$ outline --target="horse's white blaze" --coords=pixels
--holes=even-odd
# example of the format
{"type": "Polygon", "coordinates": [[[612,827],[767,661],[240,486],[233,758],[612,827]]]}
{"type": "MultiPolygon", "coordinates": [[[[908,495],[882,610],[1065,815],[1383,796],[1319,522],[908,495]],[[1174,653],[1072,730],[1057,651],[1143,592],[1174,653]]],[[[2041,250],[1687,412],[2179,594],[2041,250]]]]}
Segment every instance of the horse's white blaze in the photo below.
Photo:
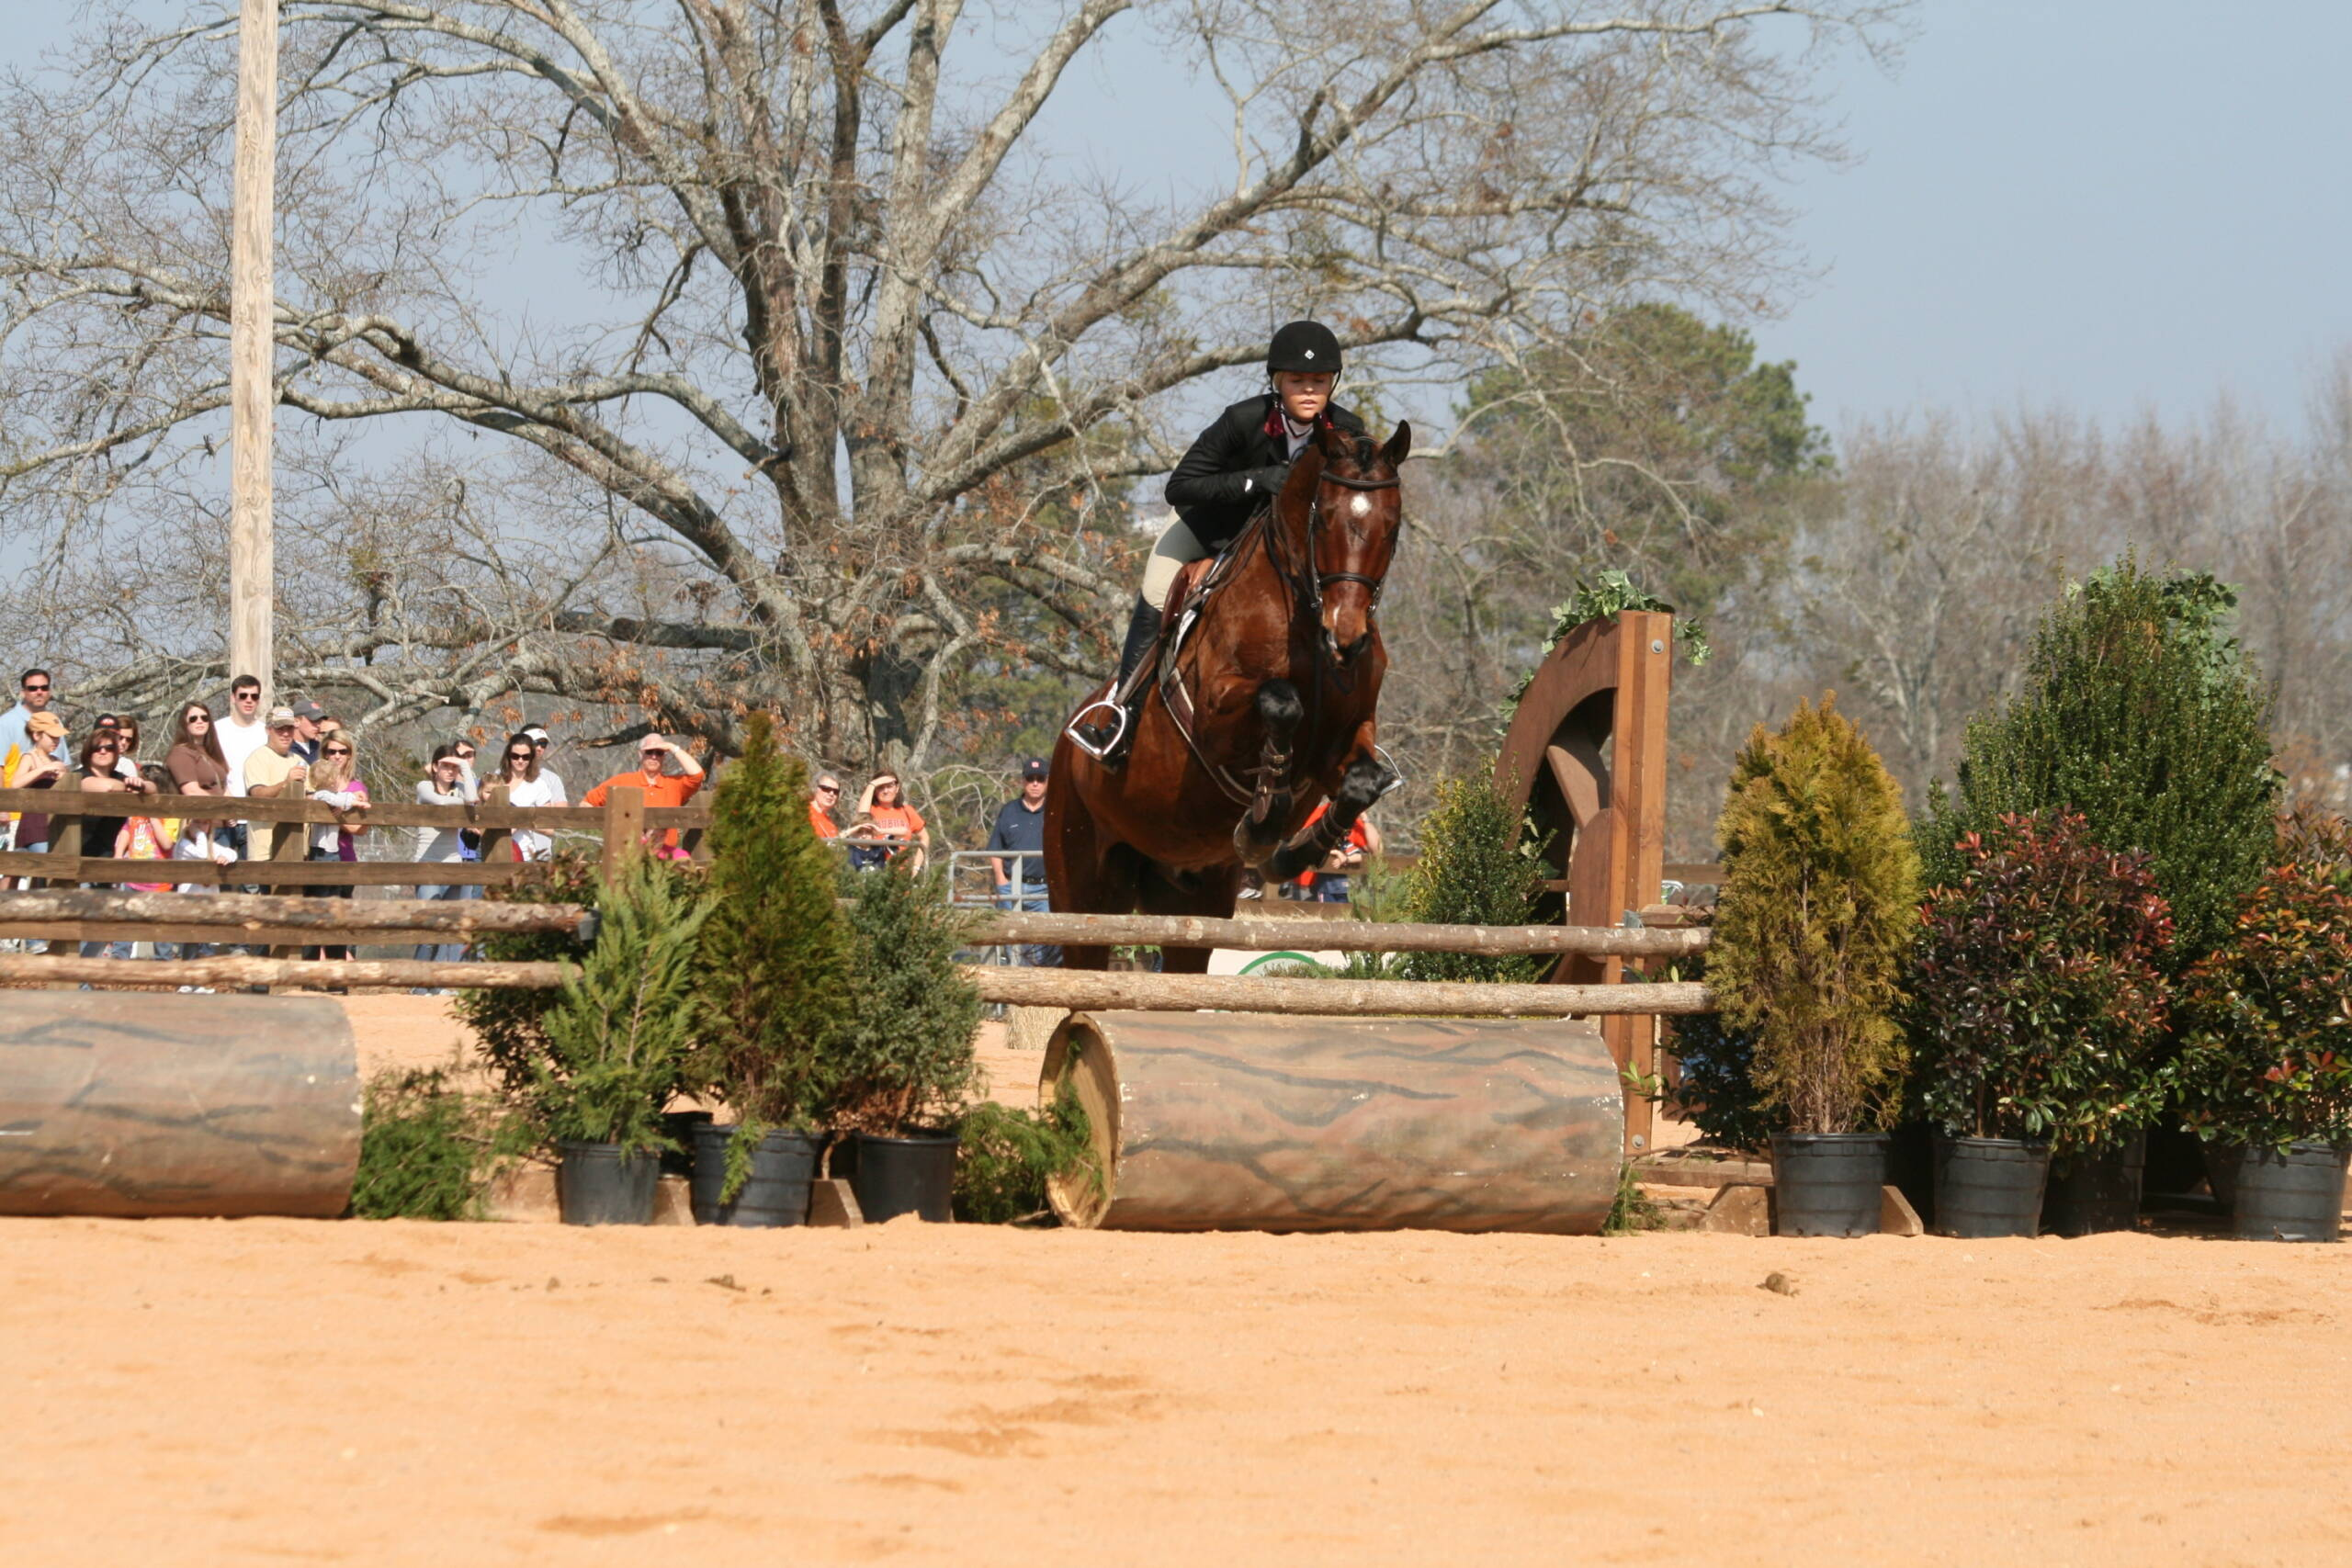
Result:
{"type": "Polygon", "coordinates": [[[1351,510],[1353,515],[1360,518],[1368,515],[1372,510],[1372,503],[1367,496],[1360,493],[1351,498],[1351,510]]]}

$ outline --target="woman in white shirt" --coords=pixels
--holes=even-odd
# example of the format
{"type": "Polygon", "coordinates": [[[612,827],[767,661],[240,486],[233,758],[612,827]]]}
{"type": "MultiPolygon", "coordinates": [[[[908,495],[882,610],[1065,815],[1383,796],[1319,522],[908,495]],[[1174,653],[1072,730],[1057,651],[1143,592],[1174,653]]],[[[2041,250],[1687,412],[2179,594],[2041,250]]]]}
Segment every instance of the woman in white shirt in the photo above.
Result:
{"type": "MultiPolygon", "coordinates": [[[[516,734],[506,740],[498,772],[492,782],[505,785],[505,804],[519,807],[559,806],[566,804],[560,781],[539,765],[537,750],[528,734],[516,734]]],[[[544,861],[551,854],[551,840],[546,833],[527,829],[516,829],[511,837],[521,860],[544,861]]]]}

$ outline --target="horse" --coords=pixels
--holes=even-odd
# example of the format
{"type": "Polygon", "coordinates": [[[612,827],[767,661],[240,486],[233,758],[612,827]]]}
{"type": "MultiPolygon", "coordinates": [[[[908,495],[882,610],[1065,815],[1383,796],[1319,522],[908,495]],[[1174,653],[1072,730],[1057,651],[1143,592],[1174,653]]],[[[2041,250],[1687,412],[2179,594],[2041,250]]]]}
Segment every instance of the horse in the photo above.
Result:
{"type": "MultiPolygon", "coordinates": [[[[1215,565],[1191,568],[1171,592],[1161,642],[1143,669],[1155,688],[1144,694],[1125,757],[1105,763],[1064,731],[1054,750],[1043,833],[1051,908],[1059,912],[1230,917],[1246,864],[1274,885],[1322,862],[1369,806],[1400,780],[1377,749],[1376,706],[1387,660],[1375,616],[1402,524],[1399,468],[1410,451],[1410,425],[1401,422],[1385,445],[1325,425],[1294,461],[1284,486],[1215,565]],[[1211,580],[1204,603],[1187,604],[1204,570],[1211,580]],[[1308,829],[1305,818],[1326,797],[1331,807],[1308,829]],[[1181,724],[1170,700],[1190,709],[1191,723],[1181,724]]],[[[1107,945],[1065,945],[1065,967],[1106,968],[1107,945]]],[[[1208,949],[1168,948],[1168,972],[1204,973],[1208,949]]],[[[1110,694],[1107,685],[1088,695],[1080,715],[1110,694]]]]}

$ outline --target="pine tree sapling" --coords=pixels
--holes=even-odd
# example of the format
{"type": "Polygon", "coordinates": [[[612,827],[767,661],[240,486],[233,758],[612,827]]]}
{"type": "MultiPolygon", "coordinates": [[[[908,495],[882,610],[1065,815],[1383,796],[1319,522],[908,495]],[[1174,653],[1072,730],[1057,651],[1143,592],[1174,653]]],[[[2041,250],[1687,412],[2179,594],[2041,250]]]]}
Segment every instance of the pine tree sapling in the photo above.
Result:
{"type": "Polygon", "coordinates": [[[966,939],[967,918],[947,902],[944,870],[914,873],[903,860],[881,870],[854,874],[849,922],[853,936],[854,1010],[838,1041],[829,1121],[837,1130],[904,1136],[954,1124],[978,1076],[973,1042],[983,1007],[978,991],[960,973],[955,956],[966,939]]]}
{"type": "Polygon", "coordinates": [[[467,1093],[451,1085],[441,1069],[386,1069],[370,1078],[364,1087],[361,1145],[350,1198],[352,1213],[361,1219],[409,1218],[445,1221],[481,1218],[484,1191],[500,1166],[528,1152],[537,1136],[527,1119],[510,1113],[492,1096],[467,1093]]]}
{"type": "MultiPolygon", "coordinates": [[[[1521,822],[1487,775],[1443,780],[1436,787],[1436,805],[1419,825],[1420,859],[1406,879],[1399,917],[1408,921],[1447,924],[1518,925],[1529,924],[1546,874],[1532,845],[1522,842],[1521,822]]],[[[1409,953],[1399,957],[1392,967],[1396,977],[1419,981],[1519,981],[1536,979],[1546,965],[1542,957],[1409,953]]]]}
{"type": "MultiPolygon", "coordinates": [[[[477,987],[459,990],[452,998],[452,1011],[471,1031],[499,1088],[511,1100],[527,1100],[548,1048],[543,1027],[545,1015],[561,1000],[559,991],[536,987],[477,987]]],[[[596,863],[572,852],[560,852],[549,861],[526,863],[518,880],[485,886],[482,897],[494,902],[595,906],[599,889],[596,863]]],[[[482,960],[504,962],[571,962],[581,955],[581,944],[567,931],[490,931],[475,938],[475,952],[482,960]]],[[[701,869],[687,863],[672,863],[675,875],[698,877],[701,869]]]]}
{"type": "Polygon", "coordinates": [[[534,1093],[551,1135],[560,1140],[617,1144],[627,1152],[670,1148],[661,1116],[692,1039],[697,945],[710,905],[649,856],[638,853],[600,891],[601,923],[596,942],[540,1023],[549,1048],[538,1065],[534,1093]]]}
{"type": "Polygon", "coordinates": [[[1752,1067],[1760,1100],[1795,1134],[1840,1134],[1883,1123],[1905,1058],[1894,1021],[1903,971],[1917,925],[1918,865],[1896,784],[1854,725],[1826,697],[1818,708],[1803,704],[1779,734],[1758,726],[1736,761],[1728,799],[1717,829],[1724,874],[1708,963],[1725,1027],[1753,1033],[1752,1067]]]}
{"type": "Polygon", "coordinates": [[[842,1032],[853,1007],[851,936],[838,904],[838,863],[809,828],[806,767],[776,750],[771,717],[754,713],[749,723],[745,751],[718,780],[709,829],[711,911],[702,932],[697,988],[700,1042],[695,1076],[742,1118],[747,1149],[767,1127],[806,1128],[826,1098],[829,1043],[842,1032]]]}
{"type": "Polygon", "coordinates": [[[1910,987],[1909,1027],[1915,1097],[1929,1121],[1951,1136],[2047,1138],[2061,1156],[2114,1145],[2154,1119],[2160,1100],[2154,1056],[2165,1033],[2170,992],[2159,964],[2172,939],[2170,918],[2143,852],[2111,853],[2096,843],[2079,813],[2004,818],[1989,835],[1966,834],[1960,842],[1963,869],[1958,882],[1928,892],[1910,987]]]}
{"type": "Polygon", "coordinates": [[[1955,798],[1932,798],[1922,846],[1931,879],[1954,886],[1964,870],[1959,842],[1968,832],[1988,837],[2003,817],[2073,810],[2084,816],[2093,840],[2115,852],[2145,852],[2176,927],[2166,966],[2177,972],[2226,939],[2237,907],[2270,862],[2281,781],[2271,761],[2268,691],[2223,628],[2234,595],[2209,576],[2147,574],[2131,557],[2074,586],[2042,621],[2018,694],[1969,723],[1955,798]]]}
{"type": "Polygon", "coordinates": [[[2203,1139],[2281,1148],[2295,1141],[2352,1142],[2352,839],[2341,819],[2294,820],[2282,836],[2280,862],[2265,874],[2242,906],[2232,938],[2184,976],[2175,1013],[2185,1048],[2169,1071],[2186,1126],[2203,1139]]]}

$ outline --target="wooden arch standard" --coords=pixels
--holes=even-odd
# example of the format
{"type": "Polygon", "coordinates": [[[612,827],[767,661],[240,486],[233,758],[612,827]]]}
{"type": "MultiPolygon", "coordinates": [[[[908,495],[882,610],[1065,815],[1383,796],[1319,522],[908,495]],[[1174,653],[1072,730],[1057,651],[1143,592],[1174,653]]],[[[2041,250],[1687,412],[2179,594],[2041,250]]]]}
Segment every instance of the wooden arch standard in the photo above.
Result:
{"type": "MultiPolygon", "coordinates": [[[[1662,889],[1668,703],[1674,619],[1666,613],[1629,611],[1586,623],[1561,638],[1539,665],[1519,703],[1499,754],[1496,780],[1508,806],[1529,813],[1550,875],[1545,915],[1576,925],[1615,926],[1658,900],[1662,889]]],[[[1602,1032],[1615,1064],[1646,1077],[1656,1071],[1656,1020],[1641,1014],[1604,1019],[1602,1032]]],[[[1549,977],[1566,983],[1617,982],[1624,974],[1623,957],[1567,955],[1549,977]]],[[[1652,1129],[1651,1102],[1630,1093],[1626,1100],[1626,1143],[1631,1152],[1647,1148],[1652,1129]]]]}

